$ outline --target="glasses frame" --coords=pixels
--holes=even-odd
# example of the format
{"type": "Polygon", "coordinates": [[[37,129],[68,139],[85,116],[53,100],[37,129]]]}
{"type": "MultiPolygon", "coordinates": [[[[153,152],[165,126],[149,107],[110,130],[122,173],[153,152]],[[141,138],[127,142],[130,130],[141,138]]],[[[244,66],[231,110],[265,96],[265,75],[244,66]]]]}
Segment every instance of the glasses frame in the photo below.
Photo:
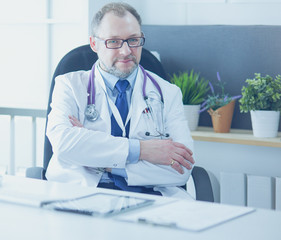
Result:
{"type": "Polygon", "coordinates": [[[111,39],[105,39],[105,40],[98,37],[94,37],[100,41],[104,42],[105,45],[107,49],[117,49],[122,48],[122,47],[125,41],[130,48],[135,48],[143,46],[145,42],[145,38],[144,35],[140,37],[131,37],[124,40],[124,39],[113,38],[111,39]],[[108,41],[110,41],[111,40],[117,40],[122,41],[121,45],[118,47],[113,47],[115,48],[109,47],[108,46],[108,41]],[[143,39],[141,43],[141,45],[135,46],[131,46],[129,42],[130,39],[137,39],[135,38],[139,39],[143,39]]]}

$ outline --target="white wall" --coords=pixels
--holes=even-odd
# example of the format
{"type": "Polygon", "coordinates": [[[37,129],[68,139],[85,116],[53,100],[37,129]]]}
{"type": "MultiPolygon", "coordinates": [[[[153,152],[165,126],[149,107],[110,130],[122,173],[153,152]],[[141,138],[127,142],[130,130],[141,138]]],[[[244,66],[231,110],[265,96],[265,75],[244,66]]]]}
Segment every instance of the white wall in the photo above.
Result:
{"type": "Polygon", "coordinates": [[[211,177],[212,183],[214,190],[216,203],[220,201],[220,188],[219,184],[221,172],[238,173],[242,173],[259,176],[281,177],[281,148],[266,147],[258,146],[253,146],[234,144],[222,143],[199,141],[195,141],[196,163],[197,165],[202,166],[208,170],[211,177]]]}
{"type": "MultiPolygon", "coordinates": [[[[135,7],[142,17],[143,24],[156,25],[214,25],[218,24],[239,25],[281,25],[281,0],[141,0],[143,1],[135,0],[124,0],[128,3],[135,7]]],[[[112,1],[108,0],[98,1],[89,0],[90,7],[89,14],[91,18],[95,12],[105,4],[112,1]]]]}

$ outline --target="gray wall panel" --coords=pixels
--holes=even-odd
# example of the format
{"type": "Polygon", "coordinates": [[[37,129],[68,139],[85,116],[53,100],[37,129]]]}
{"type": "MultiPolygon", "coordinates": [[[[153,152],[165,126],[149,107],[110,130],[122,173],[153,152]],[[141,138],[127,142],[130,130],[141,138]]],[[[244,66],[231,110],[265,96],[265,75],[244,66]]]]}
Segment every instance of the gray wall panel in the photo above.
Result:
{"type": "MultiPolygon", "coordinates": [[[[247,78],[254,78],[254,73],[269,74],[273,76],[281,73],[281,26],[229,26],[225,25],[197,26],[160,26],[146,25],[142,27],[146,37],[146,42],[145,47],[150,50],[157,50],[160,54],[162,63],[168,75],[176,72],[193,69],[212,82],[216,83],[216,72],[219,71],[222,79],[227,82],[226,87],[226,91],[233,95],[237,95],[241,93],[242,86],[247,78]]],[[[231,128],[251,129],[250,113],[241,114],[239,110],[238,103],[236,103],[234,116],[231,128]]],[[[200,115],[199,125],[204,126],[211,126],[211,120],[207,112],[200,115]]],[[[278,130],[281,130],[281,122],[278,130]]]]}

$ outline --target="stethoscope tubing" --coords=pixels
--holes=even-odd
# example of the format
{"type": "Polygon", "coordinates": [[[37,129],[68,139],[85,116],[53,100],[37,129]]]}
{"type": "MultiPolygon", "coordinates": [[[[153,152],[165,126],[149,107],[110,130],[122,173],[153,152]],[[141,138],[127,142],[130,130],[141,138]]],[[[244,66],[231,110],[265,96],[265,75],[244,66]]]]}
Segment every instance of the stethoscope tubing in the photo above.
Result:
{"type": "MultiPolygon", "coordinates": [[[[95,68],[95,64],[93,64],[90,74],[89,79],[87,90],[88,94],[88,104],[85,113],[86,116],[89,121],[96,121],[99,116],[99,114],[95,107],[95,80],[94,82],[95,76],[95,72],[94,74],[95,68]]],[[[140,65],[139,66],[144,76],[144,79],[142,89],[142,94],[145,101],[147,105],[147,110],[146,114],[150,114],[151,118],[153,118],[152,111],[151,113],[152,110],[148,102],[148,97],[146,94],[146,90],[147,78],[150,78],[151,81],[156,88],[160,95],[162,104],[164,104],[163,96],[162,91],[157,81],[140,65]]],[[[155,128],[158,133],[158,135],[151,135],[151,133],[147,131],[145,134],[146,136],[161,137],[169,137],[169,134],[162,134],[161,132],[157,131],[157,127],[155,125],[155,128]]],[[[155,120],[153,119],[153,123],[155,124],[155,120]]],[[[124,130],[123,133],[124,135],[124,130]]]]}
{"type": "MultiPolygon", "coordinates": [[[[163,94],[161,89],[157,81],[140,65],[139,66],[144,76],[144,79],[142,88],[142,92],[143,98],[146,100],[148,98],[146,94],[146,90],[147,76],[151,80],[154,85],[159,93],[161,97],[161,100],[164,104],[163,94]]],[[[88,94],[88,104],[94,104],[95,106],[95,81],[94,83],[95,76],[95,72],[94,74],[95,68],[95,64],[93,64],[90,74],[89,79],[87,90],[88,94]]]]}
{"type": "Polygon", "coordinates": [[[94,74],[95,68],[95,63],[94,63],[91,70],[89,80],[87,89],[88,95],[88,104],[95,104],[95,87],[94,83],[95,73],[94,74]]]}
{"type": "Polygon", "coordinates": [[[148,98],[146,94],[146,90],[145,90],[146,88],[147,78],[148,76],[158,91],[161,97],[161,100],[164,104],[164,101],[162,91],[159,85],[155,79],[146,71],[144,69],[140,64],[139,66],[142,71],[144,76],[144,80],[142,90],[144,99],[147,99],[148,98]]]}

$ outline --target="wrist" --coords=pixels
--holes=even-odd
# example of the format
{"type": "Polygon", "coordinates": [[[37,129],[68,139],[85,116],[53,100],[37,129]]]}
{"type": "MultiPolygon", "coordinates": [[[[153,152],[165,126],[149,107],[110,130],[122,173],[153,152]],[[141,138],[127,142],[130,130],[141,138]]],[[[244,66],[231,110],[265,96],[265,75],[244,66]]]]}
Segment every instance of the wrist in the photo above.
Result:
{"type": "Polygon", "coordinates": [[[148,139],[147,141],[141,140],[140,143],[140,150],[139,159],[143,160],[146,159],[147,159],[147,147],[148,139]]]}

